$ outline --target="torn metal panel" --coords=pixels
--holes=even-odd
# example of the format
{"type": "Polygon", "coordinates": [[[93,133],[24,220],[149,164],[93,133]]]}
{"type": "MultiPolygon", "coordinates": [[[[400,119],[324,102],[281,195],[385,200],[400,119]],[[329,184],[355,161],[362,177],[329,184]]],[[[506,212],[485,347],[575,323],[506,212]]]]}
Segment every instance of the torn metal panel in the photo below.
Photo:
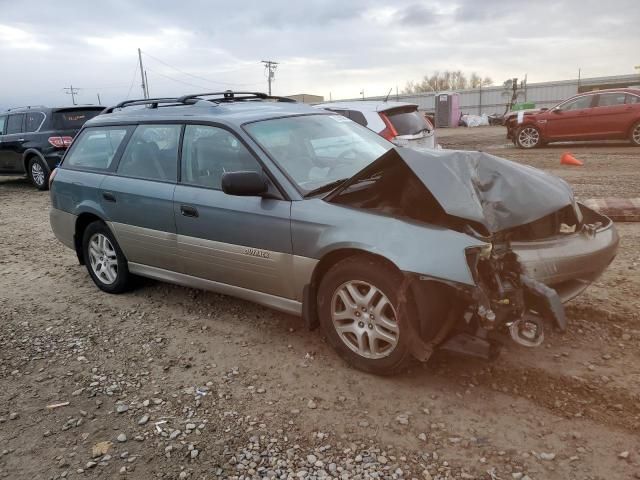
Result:
{"type": "Polygon", "coordinates": [[[394,148],[387,152],[371,165],[357,174],[339,190],[343,190],[383,164],[388,165],[399,161],[408,166],[441,207],[448,215],[480,224],[490,234],[533,222],[575,203],[571,189],[564,180],[534,168],[522,165],[481,152],[416,150],[404,148],[394,148]]]}

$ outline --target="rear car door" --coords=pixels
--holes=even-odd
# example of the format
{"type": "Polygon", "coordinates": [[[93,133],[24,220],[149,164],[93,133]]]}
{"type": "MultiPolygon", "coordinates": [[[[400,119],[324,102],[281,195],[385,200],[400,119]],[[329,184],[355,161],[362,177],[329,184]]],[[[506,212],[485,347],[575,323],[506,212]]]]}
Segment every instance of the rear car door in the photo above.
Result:
{"type": "Polygon", "coordinates": [[[115,174],[106,176],[101,186],[101,203],[110,220],[110,225],[129,263],[139,264],[174,271],[179,270],[176,258],[176,229],[173,210],[173,199],[177,177],[179,144],[183,126],[176,124],[148,124],[136,126],[115,168],[115,174]]]}
{"type": "Polygon", "coordinates": [[[623,92],[615,93],[602,93],[597,95],[596,102],[591,115],[593,128],[596,136],[603,139],[612,138],[622,138],[626,136],[632,119],[632,106],[625,104],[627,94],[623,92]]]}
{"type": "Polygon", "coordinates": [[[175,192],[174,205],[178,239],[178,250],[185,273],[192,276],[281,297],[292,298],[291,276],[292,270],[292,248],[290,228],[291,201],[273,198],[230,196],[221,190],[221,179],[224,172],[241,171],[264,171],[253,152],[232,132],[222,127],[202,125],[187,125],[185,130],[181,158],[181,178],[175,192]]]}
{"type": "Polygon", "coordinates": [[[24,172],[24,166],[22,160],[22,154],[24,150],[24,129],[25,113],[8,114],[4,130],[4,134],[1,138],[0,149],[0,169],[5,173],[20,173],[24,172]]]}
{"type": "Polygon", "coordinates": [[[566,102],[551,110],[545,114],[546,119],[545,136],[548,140],[579,140],[583,139],[587,140],[594,137],[597,133],[592,123],[593,104],[595,100],[595,95],[585,95],[566,102]]]}

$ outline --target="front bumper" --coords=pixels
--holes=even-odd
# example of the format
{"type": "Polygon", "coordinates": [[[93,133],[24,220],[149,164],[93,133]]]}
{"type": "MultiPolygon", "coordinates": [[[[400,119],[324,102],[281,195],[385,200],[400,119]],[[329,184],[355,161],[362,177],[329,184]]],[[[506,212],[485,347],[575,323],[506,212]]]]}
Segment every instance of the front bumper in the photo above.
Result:
{"type": "Polygon", "coordinates": [[[573,235],[564,235],[549,239],[526,242],[513,242],[512,247],[524,268],[527,275],[555,289],[564,303],[581,293],[600,276],[616,255],[619,242],[619,237],[615,227],[611,220],[580,204],[586,227],[573,235]]]}

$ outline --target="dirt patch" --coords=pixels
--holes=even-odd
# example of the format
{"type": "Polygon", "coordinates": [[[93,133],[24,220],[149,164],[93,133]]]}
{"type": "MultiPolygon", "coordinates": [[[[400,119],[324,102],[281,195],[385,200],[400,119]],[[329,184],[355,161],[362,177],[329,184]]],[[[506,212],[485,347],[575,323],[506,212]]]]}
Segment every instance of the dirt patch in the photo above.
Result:
{"type": "MultiPolygon", "coordinates": [[[[626,479],[640,476],[638,433],[640,426],[640,226],[621,223],[621,251],[604,276],[568,307],[570,330],[565,336],[550,331],[545,346],[534,351],[509,345],[494,363],[440,354],[427,364],[394,378],[371,377],[345,366],[317,332],[306,332],[300,320],[229,297],[148,281],[126,295],[110,296],[97,290],[73,254],[54,239],[48,224],[48,194],[35,191],[22,179],[0,179],[0,476],[13,479],[102,477],[159,478],[312,478],[326,473],[326,478],[434,478],[626,479]],[[53,409],[46,406],[62,402],[70,404],[53,409]]],[[[636,195],[640,188],[637,172],[640,150],[622,145],[564,146],[523,152],[508,145],[501,128],[441,130],[438,140],[447,147],[480,149],[551,171],[567,179],[582,198],[636,195]],[[586,162],[582,168],[560,167],[558,158],[565,149],[586,162]]]]}

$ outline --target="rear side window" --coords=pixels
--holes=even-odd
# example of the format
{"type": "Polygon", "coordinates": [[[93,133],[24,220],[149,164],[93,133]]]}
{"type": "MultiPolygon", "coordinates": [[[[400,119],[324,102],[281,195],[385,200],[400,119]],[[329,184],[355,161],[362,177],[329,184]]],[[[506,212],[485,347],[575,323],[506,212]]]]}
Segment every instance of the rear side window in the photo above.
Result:
{"type": "Polygon", "coordinates": [[[178,159],[178,148],[181,129],[181,125],[140,125],[136,129],[127,145],[117,168],[117,173],[123,176],[134,177],[155,180],[175,182],[177,177],[178,159]]]}
{"type": "MultiPolygon", "coordinates": [[[[628,104],[636,104],[640,103],[640,97],[635,95],[631,95],[627,94],[626,97],[627,97],[626,102],[628,104]]],[[[1,131],[1,126],[0,129],[1,131]]],[[[1,123],[1,119],[0,121],[1,123]]]]}
{"type": "Polygon", "coordinates": [[[6,134],[10,134],[21,133],[23,132],[24,114],[15,114],[13,115],[9,115],[6,130],[6,134]]]}
{"type": "Polygon", "coordinates": [[[56,130],[76,130],[81,128],[85,122],[101,113],[102,109],[72,109],[74,110],[60,111],[53,112],[52,116],[53,128],[56,130]]]}
{"type": "Polygon", "coordinates": [[[181,179],[182,183],[212,188],[220,190],[222,175],[227,172],[242,171],[251,171],[262,172],[261,166],[244,145],[231,133],[223,129],[209,126],[187,125],[185,131],[183,143],[181,179]]]}
{"type": "Polygon", "coordinates": [[[602,107],[623,105],[625,103],[626,95],[625,93],[607,93],[605,94],[600,94],[598,97],[598,107],[602,107]]]}
{"type": "Polygon", "coordinates": [[[400,136],[405,135],[416,135],[426,130],[430,130],[429,126],[421,113],[414,109],[409,111],[405,110],[395,110],[384,112],[400,136]]]}
{"type": "Polygon", "coordinates": [[[64,160],[64,166],[78,169],[105,170],[109,169],[117,152],[127,133],[127,127],[97,127],[85,129],[75,140],[72,145],[71,150],[64,160]]]}
{"type": "Polygon", "coordinates": [[[26,115],[25,132],[33,132],[37,131],[45,117],[44,113],[38,112],[30,112],[26,115]]]}
{"type": "Polygon", "coordinates": [[[5,129],[7,121],[7,117],[6,115],[4,116],[0,116],[0,135],[2,135],[5,133],[5,129]]]}

